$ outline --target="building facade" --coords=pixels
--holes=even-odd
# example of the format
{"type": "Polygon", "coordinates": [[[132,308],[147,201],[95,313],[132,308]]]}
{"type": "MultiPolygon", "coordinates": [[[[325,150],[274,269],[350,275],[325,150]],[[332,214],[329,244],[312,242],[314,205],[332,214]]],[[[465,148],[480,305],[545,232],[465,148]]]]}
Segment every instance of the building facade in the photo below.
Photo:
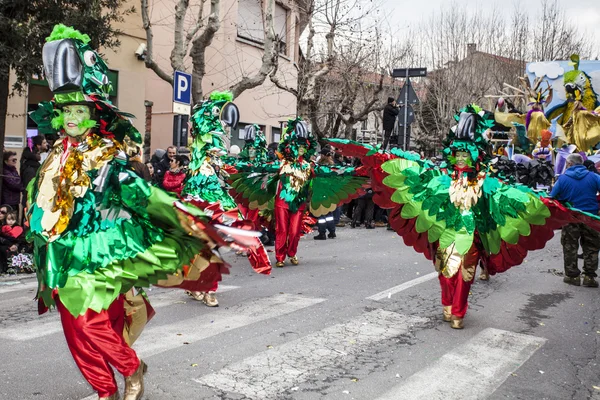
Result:
{"type": "MultiPolygon", "coordinates": [[[[135,126],[142,133],[149,131],[151,152],[159,148],[165,148],[173,144],[172,87],[146,67],[139,51],[141,45],[147,43],[138,1],[130,1],[129,6],[135,6],[136,12],[126,16],[124,21],[114,26],[122,32],[120,36],[121,45],[117,50],[100,49],[110,69],[113,88],[111,99],[120,109],[136,115],[135,126]]],[[[265,0],[221,0],[220,14],[220,27],[206,53],[206,74],[203,81],[204,94],[217,90],[226,90],[245,76],[251,76],[260,68],[262,56],[262,39],[265,0]]],[[[247,124],[255,123],[262,126],[269,141],[279,141],[282,123],[296,114],[296,100],[294,96],[277,88],[268,79],[262,86],[246,91],[234,101],[240,109],[241,117],[239,128],[232,132],[232,144],[242,145],[240,130],[247,124]]],[[[35,123],[27,118],[27,113],[36,109],[39,102],[50,100],[52,95],[45,81],[33,76],[27,91],[23,96],[14,96],[9,99],[6,132],[5,149],[21,153],[29,138],[38,134],[35,123]]],[[[305,24],[301,24],[302,14],[295,0],[283,0],[276,3],[274,22],[276,33],[280,38],[279,72],[288,86],[295,87],[297,80],[298,41],[305,24]]],[[[176,0],[149,0],[154,37],[154,59],[165,71],[171,71],[169,59],[173,43],[173,25],[176,0]]],[[[185,63],[187,72],[191,72],[192,62],[188,57],[185,63]]],[[[207,8],[204,15],[208,15],[210,2],[203,2],[207,8]]]]}

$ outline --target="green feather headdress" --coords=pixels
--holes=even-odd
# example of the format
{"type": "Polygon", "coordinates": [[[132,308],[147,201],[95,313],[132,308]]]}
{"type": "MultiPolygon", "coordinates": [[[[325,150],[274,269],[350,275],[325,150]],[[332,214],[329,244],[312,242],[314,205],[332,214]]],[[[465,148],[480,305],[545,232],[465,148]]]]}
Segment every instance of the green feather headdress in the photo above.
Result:
{"type": "Polygon", "coordinates": [[[280,141],[278,148],[278,152],[288,159],[297,159],[299,156],[299,148],[304,145],[305,151],[303,158],[308,159],[316,153],[317,145],[316,139],[309,130],[307,124],[299,117],[295,117],[297,118],[288,120],[285,132],[280,141]]]}
{"type": "Polygon", "coordinates": [[[493,114],[485,112],[482,108],[475,104],[470,104],[460,110],[454,117],[458,125],[450,129],[447,137],[444,143],[445,147],[443,153],[450,164],[454,164],[454,156],[457,151],[466,152],[470,154],[473,161],[478,166],[482,162],[486,160],[489,146],[488,139],[483,134],[494,126],[495,122],[493,114]]]}
{"type": "MultiPolygon", "coordinates": [[[[250,137],[245,137],[246,144],[241,152],[239,153],[238,158],[240,160],[249,160],[249,149],[254,148],[256,152],[256,160],[261,161],[266,160],[267,154],[267,143],[266,138],[260,128],[257,124],[254,124],[246,128],[253,131],[253,139],[250,137]]],[[[248,132],[245,134],[252,136],[252,133],[248,132]]]]}
{"type": "Polygon", "coordinates": [[[37,123],[41,134],[59,134],[62,127],[62,107],[71,104],[85,104],[90,107],[95,118],[98,122],[91,120],[83,121],[82,127],[92,128],[97,127],[97,133],[114,138],[121,143],[126,136],[136,143],[142,143],[141,135],[129,120],[135,116],[121,111],[110,102],[111,83],[108,78],[108,68],[101,56],[89,46],[90,39],[88,35],[84,34],[73,28],[58,23],[47,38],[43,51],[45,64],[44,69],[49,82],[49,86],[55,91],[53,101],[41,103],[38,109],[30,114],[31,118],[37,123]],[[71,69],[66,78],[62,76],[64,69],[71,69]],[[60,79],[53,80],[55,72],[60,79]],[[78,76],[76,71],[80,71],[78,76]]]}

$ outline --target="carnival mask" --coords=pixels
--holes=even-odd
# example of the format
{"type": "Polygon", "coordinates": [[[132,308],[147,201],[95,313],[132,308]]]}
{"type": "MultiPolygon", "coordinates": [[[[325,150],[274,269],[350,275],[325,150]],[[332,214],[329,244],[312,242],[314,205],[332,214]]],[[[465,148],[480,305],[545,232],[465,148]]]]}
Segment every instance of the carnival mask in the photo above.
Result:
{"type": "Polygon", "coordinates": [[[89,124],[84,123],[91,120],[90,107],[85,105],[70,105],[62,107],[63,119],[63,128],[68,136],[77,138],[83,135],[89,131],[89,124]]]}
{"type": "Polygon", "coordinates": [[[306,147],[304,146],[299,146],[298,151],[298,156],[301,157],[306,153],[306,147]]]}
{"type": "Polygon", "coordinates": [[[256,149],[254,147],[250,147],[248,150],[248,155],[250,159],[252,159],[256,158],[256,149]]]}
{"type": "Polygon", "coordinates": [[[457,153],[456,151],[455,157],[456,161],[455,166],[460,169],[463,169],[471,165],[471,157],[469,153],[467,152],[458,151],[457,153]]]}

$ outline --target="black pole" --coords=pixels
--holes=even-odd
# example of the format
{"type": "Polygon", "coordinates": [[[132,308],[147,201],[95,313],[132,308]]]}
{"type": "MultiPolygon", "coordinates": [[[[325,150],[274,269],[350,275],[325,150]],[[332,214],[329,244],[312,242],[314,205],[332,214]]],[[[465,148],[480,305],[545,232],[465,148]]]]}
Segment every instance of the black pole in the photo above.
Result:
{"type": "MultiPolygon", "coordinates": [[[[407,142],[407,134],[408,106],[408,96],[409,88],[407,87],[405,91],[404,108],[404,124],[403,128],[404,130],[403,135],[404,133],[403,146],[403,150],[406,151],[407,149],[406,140],[407,142]]],[[[410,80],[408,76],[409,72],[409,68],[406,69],[406,74],[407,78],[406,79],[405,86],[410,86],[410,80]]]]}
{"type": "Polygon", "coordinates": [[[176,143],[175,143],[177,154],[179,154],[179,150],[181,143],[182,121],[182,115],[177,113],[176,118],[177,118],[176,143]]]}

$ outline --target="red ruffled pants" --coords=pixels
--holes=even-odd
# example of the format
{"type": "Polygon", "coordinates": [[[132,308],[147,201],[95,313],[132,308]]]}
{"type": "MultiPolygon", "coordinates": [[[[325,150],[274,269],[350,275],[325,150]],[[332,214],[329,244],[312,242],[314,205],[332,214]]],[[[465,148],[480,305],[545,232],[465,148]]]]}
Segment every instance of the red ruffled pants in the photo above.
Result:
{"type": "Polygon", "coordinates": [[[474,280],[475,275],[479,258],[479,253],[474,244],[466,255],[462,257],[462,265],[454,276],[448,278],[440,273],[439,278],[441,288],[442,306],[452,306],[451,314],[458,318],[464,318],[468,307],[468,298],[471,286],[474,280]],[[468,268],[472,270],[470,278],[465,281],[463,277],[463,268],[468,268]]]}
{"type": "Polygon", "coordinates": [[[107,310],[103,310],[99,313],[89,309],[84,315],[75,317],[68,311],[57,296],[56,301],[57,308],[60,314],[64,332],[67,343],[74,360],[84,377],[98,394],[99,397],[107,397],[117,392],[117,386],[111,365],[120,373],[126,377],[130,376],[138,369],[140,362],[134,350],[127,345],[123,337],[123,330],[125,321],[124,296],[120,295],[107,310]]]}
{"type": "Polygon", "coordinates": [[[305,207],[306,206],[301,206],[296,212],[292,212],[286,207],[275,204],[276,233],[275,246],[276,258],[277,262],[283,262],[287,256],[292,257],[296,256],[298,245],[302,231],[302,219],[305,207]]]}

